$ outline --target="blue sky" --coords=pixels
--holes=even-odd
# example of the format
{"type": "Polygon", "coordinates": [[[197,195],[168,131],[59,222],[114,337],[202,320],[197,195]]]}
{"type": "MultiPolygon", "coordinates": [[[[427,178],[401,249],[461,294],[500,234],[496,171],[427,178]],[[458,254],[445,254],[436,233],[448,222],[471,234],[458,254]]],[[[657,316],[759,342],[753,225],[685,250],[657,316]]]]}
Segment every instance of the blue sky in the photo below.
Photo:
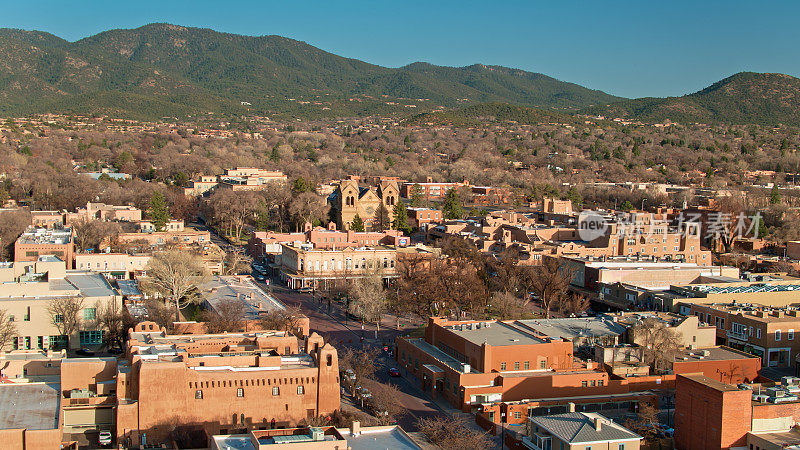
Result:
{"type": "Polygon", "coordinates": [[[775,1],[648,0],[628,1],[539,1],[408,0],[404,1],[290,1],[214,1],[206,0],[184,1],[117,0],[95,1],[0,1],[0,27],[43,30],[73,41],[111,28],[132,28],[156,21],[250,35],[275,34],[301,40],[330,52],[393,68],[417,61],[456,66],[478,63],[503,65],[546,74],[561,79],[626,97],[681,95],[698,90],[738,71],[779,72],[800,77],[800,2],[795,0],[775,1]]]}

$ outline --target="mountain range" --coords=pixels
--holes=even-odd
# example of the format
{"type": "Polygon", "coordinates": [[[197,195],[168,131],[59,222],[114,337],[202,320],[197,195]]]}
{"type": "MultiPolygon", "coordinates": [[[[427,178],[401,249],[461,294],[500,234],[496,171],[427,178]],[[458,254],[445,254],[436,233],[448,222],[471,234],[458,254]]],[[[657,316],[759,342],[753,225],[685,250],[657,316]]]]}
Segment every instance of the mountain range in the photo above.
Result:
{"type": "Polygon", "coordinates": [[[473,108],[478,105],[502,103],[537,108],[552,113],[588,113],[645,120],[710,121],[745,123],[798,123],[800,80],[786,75],[746,73],[737,74],[696,93],[681,97],[660,99],[650,98],[629,100],[536,73],[504,67],[477,64],[464,67],[445,67],[419,62],[398,68],[387,68],[329,53],[299,41],[277,36],[252,37],[166,24],[152,24],[134,29],[109,30],[72,43],[46,32],[0,29],[0,116],[50,112],[100,114],[145,119],[205,114],[249,114],[305,118],[383,114],[411,115],[444,109],[473,108]]]}

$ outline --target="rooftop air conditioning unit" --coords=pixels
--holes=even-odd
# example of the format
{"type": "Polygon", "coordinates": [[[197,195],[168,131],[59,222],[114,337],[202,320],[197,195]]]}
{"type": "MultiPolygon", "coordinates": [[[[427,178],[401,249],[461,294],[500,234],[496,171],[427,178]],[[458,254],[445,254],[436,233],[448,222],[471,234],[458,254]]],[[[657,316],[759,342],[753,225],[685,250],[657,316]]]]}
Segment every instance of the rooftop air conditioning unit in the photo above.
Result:
{"type": "Polygon", "coordinates": [[[324,439],[324,432],[322,428],[316,427],[311,427],[309,431],[309,434],[313,442],[314,441],[323,441],[324,439]]]}

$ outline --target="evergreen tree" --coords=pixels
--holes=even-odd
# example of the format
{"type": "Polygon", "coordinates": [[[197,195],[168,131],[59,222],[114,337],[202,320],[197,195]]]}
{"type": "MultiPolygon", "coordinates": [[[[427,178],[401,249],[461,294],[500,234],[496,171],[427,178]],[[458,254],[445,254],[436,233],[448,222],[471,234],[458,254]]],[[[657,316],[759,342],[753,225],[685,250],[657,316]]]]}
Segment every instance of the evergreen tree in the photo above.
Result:
{"type": "Polygon", "coordinates": [[[363,221],[358,214],[356,214],[353,219],[351,223],[350,229],[353,231],[358,232],[363,232],[364,230],[364,225],[363,221]]]}
{"type": "Polygon", "coordinates": [[[447,219],[459,219],[463,217],[463,209],[460,203],[456,189],[452,189],[448,190],[442,208],[444,217],[447,219]]]}
{"type": "Polygon", "coordinates": [[[423,204],[425,199],[424,199],[422,191],[422,187],[417,182],[412,186],[411,197],[411,204],[416,207],[421,207],[423,204]]]}
{"type": "Polygon", "coordinates": [[[773,187],[770,193],[770,199],[769,197],[770,204],[774,204],[772,205],[779,204],[781,201],[781,195],[779,189],[777,185],[773,185],[773,187]]]}
{"type": "Polygon", "coordinates": [[[631,202],[627,200],[623,202],[620,208],[621,210],[626,211],[631,211],[635,209],[635,208],[631,202]]]}
{"type": "Polygon", "coordinates": [[[394,217],[393,226],[396,230],[400,230],[409,235],[412,229],[408,223],[408,214],[406,206],[403,201],[398,201],[393,210],[394,217]]]}
{"type": "Polygon", "coordinates": [[[149,218],[157,231],[163,231],[167,223],[170,219],[170,214],[164,194],[157,190],[152,196],[150,202],[150,207],[148,211],[149,218]]]}

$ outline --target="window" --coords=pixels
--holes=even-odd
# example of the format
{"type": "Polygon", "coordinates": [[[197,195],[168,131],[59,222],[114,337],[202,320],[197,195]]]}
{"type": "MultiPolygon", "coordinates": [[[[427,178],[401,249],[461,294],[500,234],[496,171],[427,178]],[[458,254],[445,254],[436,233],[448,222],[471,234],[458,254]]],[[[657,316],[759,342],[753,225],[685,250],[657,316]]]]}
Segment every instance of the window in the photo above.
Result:
{"type": "Polygon", "coordinates": [[[781,330],[776,330],[775,333],[775,341],[780,341],[781,339],[781,330]]]}
{"type": "Polygon", "coordinates": [[[83,310],[83,320],[89,321],[94,320],[95,320],[96,316],[96,309],[94,308],[86,308],[84,309],[83,310]]]}
{"type": "Polygon", "coordinates": [[[794,338],[794,329],[789,329],[787,335],[787,339],[789,340],[793,340],[794,338]]]}
{"type": "Polygon", "coordinates": [[[587,387],[588,385],[588,381],[582,381],[581,384],[582,387],[587,387]]]}
{"type": "Polygon", "coordinates": [[[520,366],[518,361],[514,363],[514,370],[519,370],[519,368],[520,366]]]}
{"type": "Polygon", "coordinates": [[[546,367],[547,361],[545,360],[541,360],[539,366],[540,369],[545,369],[546,367]]]}
{"type": "Polygon", "coordinates": [[[604,387],[604,380],[598,380],[597,385],[602,387],[603,385],[604,387]]]}
{"type": "Polygon", "coordinates": [[[529,369],[529,361],[525,361],[524,364],[524,369],[527,370],[529,369]]]}
{"type": "Polygon", "coordinates": [[[506,369],[506,363],[504,362],[503,361],[500,365],[500,367],[501,371],[507,370],[506,369]]]}
{"type": "Polygon", "coordinates": [[[301,386],[297,386],[297,395],[304,395],[304,386],[300,385],[301,386]]]}
{"type": "Polygon", "coordinates": [[[516,419],[521,419],[521,413],[520,411],[516,411],[513,413],[513,417],[516,419]]]}
{"type": "MultiPolygon", "coordinates": [[[[61,323],[63,323],[64,319],[64,316],[61,314],[56,314],[54,317],[54,321],[56,324],[61,323]]],[[[13,319],[12,320],[13,322],[13,319]]]]}
{"type": "Polygon", "coordinates": [[[203,394],[202,390],[196,390],[195,393],[195,399],[201,399],[203,398],[203,394]]]}
{"type": "Polygon", "coordinates": [[[618,446],[618,450],[625,450],[625,445],[623,444],[619,444],[618,446]]]}
{"type": "Polygon", "coordinates": [[[760,339],[761,337],[761,329],[757,329],[756,332],[756,337],[760,339]]]}
{"type": "Polygon", "coordinates": [[[244,397],[244,393],[243,388],[237,388],[236,395],[236,396],[240,398],[244,397]]]}
{"type": "Polygon", "coordinates": [[[79,335],[80,337],[80,342],[82,346],[84,345],[101,344],[103,341],[103,332],[98,330],[99,331],[80,331],[79,335]]]}
{"type": "Polygon", "coordinates": [[[277,396],[280,395],[280,390],[278,386],[274,386],[272,390],[272,394],[273,396],[277,396]]]}

